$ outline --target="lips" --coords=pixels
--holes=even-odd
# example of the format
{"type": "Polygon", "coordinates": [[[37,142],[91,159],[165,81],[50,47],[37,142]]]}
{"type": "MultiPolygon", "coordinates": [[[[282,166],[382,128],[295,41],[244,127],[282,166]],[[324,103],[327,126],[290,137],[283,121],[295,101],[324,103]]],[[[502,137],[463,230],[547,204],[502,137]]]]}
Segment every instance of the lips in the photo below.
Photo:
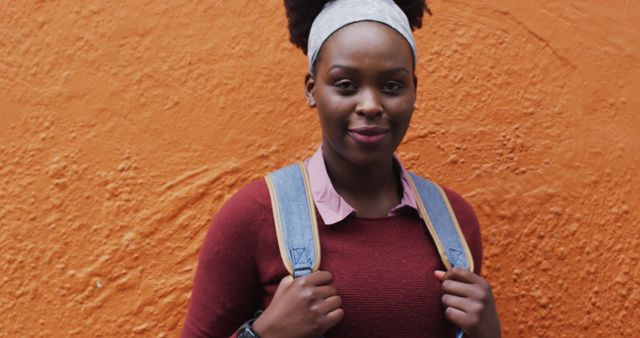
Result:
{"type": "Polygon", "coordinates": [[[389,129],[388,128],[373,126],[366,126],[364,127],[349,128],[349,135],[357,141],[361,143],[375,143],[383,140],[385,136],[389,129]]]}

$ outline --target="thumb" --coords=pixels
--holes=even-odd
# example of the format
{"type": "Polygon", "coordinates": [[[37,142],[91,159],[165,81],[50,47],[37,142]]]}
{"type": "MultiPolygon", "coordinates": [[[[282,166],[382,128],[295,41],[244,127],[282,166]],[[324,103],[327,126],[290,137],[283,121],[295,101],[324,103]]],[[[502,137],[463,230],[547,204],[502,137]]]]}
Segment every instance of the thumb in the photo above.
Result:
{"type": "Polygon", "coordinates": [[[293,277],[291,275],[287,275],[281,280],[276,291],[274,295],[274,299],[278,297],[293,281],[293,277]]]}
{"type": "Polygon", "coordinates": [[[444,281],[445,279],[446,272],[444,271],[439,270],[435,270],[434,274],[436,278],[440,281],[444,281]]]}

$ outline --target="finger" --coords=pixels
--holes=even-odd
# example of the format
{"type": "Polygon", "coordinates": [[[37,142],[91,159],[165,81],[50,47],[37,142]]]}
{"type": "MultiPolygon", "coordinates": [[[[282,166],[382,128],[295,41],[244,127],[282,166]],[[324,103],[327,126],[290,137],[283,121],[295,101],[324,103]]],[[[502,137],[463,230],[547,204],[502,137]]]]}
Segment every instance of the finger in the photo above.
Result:
{"type": "Polygon", "coordinates": [[[342,303],[342,300],[340,296],[332,296],[318,303],[316,306],[318,312],[323,314],[327,314],[341,307],[342,303]]]}
{"type": "Polygon", "coordinates": [[[286,284],[290,284],[293,280],[293,277],[290,275],[286,275],[288,276],[283,277],[280,282],[280,285],[286,284]]]}
{"type": "Polygon", "coordinates": [[[454,280],[470,284],[478,282],[481,277],[472,272],[468,270],[463,268],[456,267],[448,271],[447,271],[444,277],[445,280],[454,280]]]}
{"type": "Polygon", "coordinates": [[[445,276],[446,272],[441,270],[435,270],[434,275],[435,273],[435,277],[440,281],[444,281],[445,280],[445,276]]]}
{"type": "Polygon", "coordinates": [[[293,277],[289,275],[288,275],[281,279],[281,280],[278,286],[274,295],[274,298],[277,298],[284,290],[288,288],[288,287],[293,281],[293,277]]]}
{"type": "Polygon", "coordinates": [[[344,311],[342,308],[338,308],[328,313],[321,319],[320,320],[320,325],[322,329],[322,333],[324,333],[328,330],[333,327],[337,324],[343,319],[344,315],[344,311]]]}
{"type": "Polygon", "coordinates": [[[317,296],[318,297],[324,299],[325,299],[329,297],[337,295],[337,291],[336,288],[332,285],[322,285],[324,286],[319,286],[315,288],[315,292],[317,296]]]}
{"type": "Polygon", "coordinates": [[[469,314],[470,309],[473,305],[473,300],[463,297],[456,296],[448,294],[442,295],[442,304],[446,307],[451,307],[462,311],[469,314]]]}
{"type": "Polygon", "coordinates": [[[305,282],[305,284],[317,286],[326,285],[331,284],[333,281],[333,276],[330,272],[326,271],[318,271],[310,274],[306,276],[299,278],[300,280],[305,282]]]}
{"type": "Polygon", "coordinates": [[[453,280],[445,280],[442,284],[442,290],[444,294],[449,294],[457,296],[477,299],[480,295],[480,291],[476,289],[479,287],[474,284],[469,284],[453,280]]]}
{"type": "Polygon", "coordinates": [[[455,325],[461,328],[465,331],[465,329],[469,327],[470,320],[468,314],[460,310],[453,307],[447,307],[445,310],[445,318],[455,325]]]}

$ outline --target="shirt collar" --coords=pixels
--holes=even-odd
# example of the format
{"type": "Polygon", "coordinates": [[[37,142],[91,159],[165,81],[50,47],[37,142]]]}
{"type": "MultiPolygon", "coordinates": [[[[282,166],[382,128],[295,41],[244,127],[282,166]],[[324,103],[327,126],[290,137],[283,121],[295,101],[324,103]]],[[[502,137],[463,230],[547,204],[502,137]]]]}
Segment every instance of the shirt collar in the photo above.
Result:
{"type": "MultiPolygon", "coordinates": [[[[329,177],[324,160],[321,146],[312,156],[304,161],[309,176],[312,195],[318,212],[325,224],[329,225],[337,223],[341,221],[355,211],[335,190],[329,177]]],[[[402,187],[403,195],[399,204],[390,210],[389,216],[395,215],[406,206],[417,210],[416,197],[409,181],[409,172],[403,167],[395,155],[393,158],[399,170],[402,187]]]]}

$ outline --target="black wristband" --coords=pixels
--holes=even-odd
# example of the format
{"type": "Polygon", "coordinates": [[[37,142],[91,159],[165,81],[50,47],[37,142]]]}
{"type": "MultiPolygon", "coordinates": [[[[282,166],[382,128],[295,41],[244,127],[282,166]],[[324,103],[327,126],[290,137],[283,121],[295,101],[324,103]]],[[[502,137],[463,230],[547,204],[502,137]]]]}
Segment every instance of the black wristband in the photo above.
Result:
{"type": "Polygon", "coordinates": [[[261,315],[263,311],[257,311],[254,316],[253,318],[246,322],[238,329],[237,334],[237,338],[260,338],[258,334],[253,330],[252,325],[254,321],[261,315]]]}

